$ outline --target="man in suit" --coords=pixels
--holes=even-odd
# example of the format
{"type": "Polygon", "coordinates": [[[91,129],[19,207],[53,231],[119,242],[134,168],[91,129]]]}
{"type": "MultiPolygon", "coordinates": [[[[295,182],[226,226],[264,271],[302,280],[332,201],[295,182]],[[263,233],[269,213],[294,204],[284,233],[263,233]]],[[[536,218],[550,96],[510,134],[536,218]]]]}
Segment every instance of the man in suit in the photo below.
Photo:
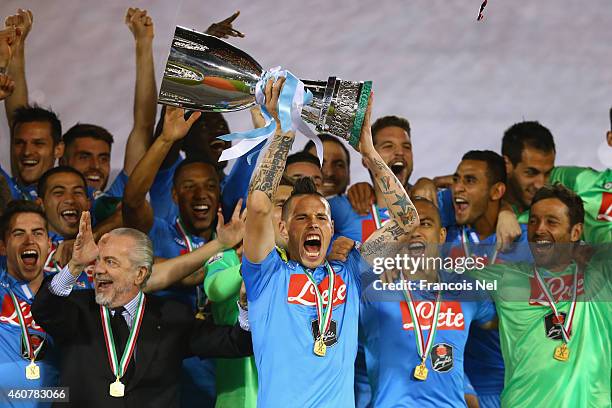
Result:
{"type": "Polygon", "coordinates": [[[251,334],[241,328],[248,328],[245,312],[241,310],[241,322],[233,327],[217,326],[194,318],[190,308],[178,302],[142,294],[142,288],[150,275],[153,257],[151,242],[145,234],[129,228],[116,229],[102,237],[97,246],[93,239],[89,212],[83,212],[71,262],[59,273],[44,282],[34,301],[32,311],[37,322],[56,339],[61,355],[60,385],[70,387],[70,401],[73,406],[104,407],[178,407],[179,399],[178,383],[182,361],[186,356],[215,357],[244,357],[252,354],[251,334]],[[95,259],[94,290],[72,291],[72,286],[85,266],[95,259]]]}

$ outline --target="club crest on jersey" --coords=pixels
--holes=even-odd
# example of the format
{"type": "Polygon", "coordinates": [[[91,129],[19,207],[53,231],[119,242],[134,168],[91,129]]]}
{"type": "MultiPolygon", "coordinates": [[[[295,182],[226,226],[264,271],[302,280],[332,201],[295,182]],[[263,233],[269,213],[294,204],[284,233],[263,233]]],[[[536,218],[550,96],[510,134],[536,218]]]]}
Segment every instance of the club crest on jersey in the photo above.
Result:
{"type": "MultiPolygon", "coordinates": [[[[297,304],[307,306],[316,306],[316,297],[314,287],[305,274],[297,273],[291,275],[289,284],[287,302],[293,304],[297,304]]],[[[332,304],[334,307],[344,303],[346,299],[346,285],[341,276],[336,273],[334,287],[332,293],[332,304]]],[[[323,298],[323,303],[325,307],[328,303],[329,276],[326,276],[318,286],[323,298]]]]}
{"type": "Polygon", "coordinates": [[[210,265],[223,258],[223,252],[219,252],[209,259],[205,264],[206,266],[210,265]]]}
{"type": "MultiPolygon", "coordinates": [[[[0,315],[0,323],[7,323],[19,327],[19,320],[12,300],[9,294],[5,294],[1,304],[0,315]]],[[[31,307],[27,302],[19,300],[19,304],[27,327],[38,331],[45,332],[41,327],[37,325],[32,316],[31,307]]]]}
{"type": "MultiPolygon", "coordinates": [[[[330,326],[323,339],[325,345],[329,347],[334,346],[337,342],[337,325],[336,321],[332,319],[330,322],[330,326]]],[[[311,323],[311,332],[313,336],[313,340],[317,340],[319,336],[319,328],[318,319],[314,319],[311,323]]]]}
{"type": "Polygon", "coordinates": [[[563,339],[562,334],[562,330],[561,325],[565,324],[565,320],[567,315],[565,312],[559,312],[559,319],[556,318],[553,312],[552,312],[547,315],[544,318],[545,333],[546,337],[552,340],[559,340],[563,339]]]}
{"type": "Polygon", "coordinates": [[[453,352],[453,346],[446,343],[440,343],[435,345],[434,345],[430,353],[432,368],[434,371],[441,372],[446,372],[450,371],[453,367],[454,363],[453,352]]]}
{"type": "MultiPolygon", "coordinates": [[[[543,279],[545,283],[550,290],[552,296],[555,302],[564,301],[570,301],[572,296],[573,282],[573,274],[567,274],[569,275],[547,277],[543,279]]],[[[548,306],[548,302],[544,293],[535,278],[531,276],[530,280],[531,292],[529,303],[530,305],[541,306],[548,306]]],[[[577,296],[584,294],[584,274],[579,273],[577,279],[577,296]]]]}
{"type": "MultiPolygon", "coordinates": [[[[440,306],[440,310],[438,316],[438,330],[464,330],[465,326],[464,316],[460,302],[447,301],[443,301],[440,306]]],[[[430,325],[434,311],[434,306],[433,302],[427,301],[416,302],[415,310],[422,328],[424,330],[430,329],[430,325]]],[[[405,330],[414,330],[414,325],[406,302],[399,302],[402,318],[402,328],[405,330]]]]}

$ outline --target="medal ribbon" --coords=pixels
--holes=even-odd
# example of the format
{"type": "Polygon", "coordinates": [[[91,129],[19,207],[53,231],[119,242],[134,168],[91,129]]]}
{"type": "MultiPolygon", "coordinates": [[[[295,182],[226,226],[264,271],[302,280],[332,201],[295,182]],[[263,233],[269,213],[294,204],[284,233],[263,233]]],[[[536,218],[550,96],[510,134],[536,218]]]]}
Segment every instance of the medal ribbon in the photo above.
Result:
{"type": "Polygon", "coordinates": [[[323,301],[323,297],[312,274],[309,270],[305,269],[305,273],[314,288],[319,329],[319,334],[323,339],[331,323],[333,303],[333,290],[335,282],[335,273],[330,264],[327,261],[325,265],[328,272],[329,280],[329,284],[327,300],[327,308],[324,308],[323,301]]]}
{"type": "Polygon", "coordinates": [[[130,330],[129,336],[127,342],[123,355],[120,361],[118,359],[111,326],[110,323],[110,315],[109,308],[100,305],[100,310],[106,346],[112,373],[119,379],[124,375],[133,353],[136,343],[145,308],[146,299],[143,292],[139,292],[139,299],[135,318],[130,330]]]}
{"type": "Polygon", "coordinates": [[[371,211],[372,217],[375,223],[376,227],[377,230],[381,228],[382,224],[382,223],[379,216],[378,209],[377,205],[375,203],[371,205],[371,211]]]}
{"type": "Polygon", "coordinates": [[[406,303],[409,309],[410,315],[414,326],[415,338],[417,347],[417,351],[423,363],[425,361],[433,346],[433,342],[437,331],[438,323],[438,318],[441,305],[440,296],[441,298],[441,291],[438,291],[434,305],[434,313],[433,315],[429,333],[426,342],[424,339],[423,330],[421,327],[416,311],[411,294],[411,291],[404,289],[403,291],[406,303]]]}
{"type": "MultiPolygon", "coordinates": [[[[476,257],[470,252],[469,245],[469,240],[465,226],[463,226],[461,234],[461,242],[463,249],[465,257],[476,257]]],[[[489,266],[495,263],[498,253],[497,247],[488,261],[489,266]]],[[[479,242],[478,238],[474,233],[473,236],[476,241],[477,245],[479,242]]]]}
{"type": "Polygon", "coordinates": [[[192,252],[194,249],[194,245],[184,225],[180,217],[177,217],[176,221],[176,225],[178,230],[182,237],[185,243],[186,249],[187,247],[188,252],[192,252]]]}
{"type": "MultiPolygon", "coordinates": [[[[194,244],[190,237],[190,234],[187,233],[187,230],[179,216],[176,220],[176,225],[179,232],[182,237],[186,247],[189,253],[196,249],[194,244]]],[[[198,285],[196,288],[196,307],[199,313],[204,311],[205,301],[203,290],[203,286],[198,285]]],[[[214,239],[215,233],[213,232],[212,238],[214,239]]]]}
{"type": "Polygon", "coordinates": [[[31,343],[27,327],[21,309],[19,302],[12,290],[9,287],[8,291],[16,311],[21,331],[22,336],[22,340],[24,347],[28,352],[27,358],[32,361],[34,361],[40,352],[44,343],[44,339],[36,349],[34,349],[31,343]]]}
{"type": "MultiPolygon", "coordinates": [[[[576,304],[577,294],[578,268],[577,266],[573,274],[573,283],[572,298],[568,314],[564,322],[560,325],[562,330],[562,335],[565,343],[568,343],[570,339],[570,334],[573,321],[576,304]]],[[[559,323],[561,320],[561,316],[557,308],[557,306],[546,284],[543,280],[536,267],[534,265],[534,275],[538,283],[546,298],[549,305],[553,311],[554,315],[559,323]]]]}

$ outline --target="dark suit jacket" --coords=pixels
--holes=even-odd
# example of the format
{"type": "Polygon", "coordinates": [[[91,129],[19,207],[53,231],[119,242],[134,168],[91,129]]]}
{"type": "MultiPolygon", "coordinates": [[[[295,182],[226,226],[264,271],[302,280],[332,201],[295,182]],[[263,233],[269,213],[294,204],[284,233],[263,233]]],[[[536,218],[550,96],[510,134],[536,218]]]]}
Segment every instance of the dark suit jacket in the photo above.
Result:
{"type": "Polygon", "coordinates": [[[61,374],[60,385],[69,387],[70,404],[74,407],[177,407],[179,403],[179,381],[183,359],[194,355],[204,357],[244,357],[252,354],[251,334],[237,326],[217,326],[194,318],[193,312],[188,306],[178,302],[146,295],[146,306],[135,350],[135,371],[132,378],[125,382],[125,397],[119,398],[109,396],[109,386],[115,379],[111,370],[106,350],[99,307],[95,302],[93,290],[74,291],[67,297],[61,297],[51,294],[47,286],[51,278],[47,278],[38,292],[32,306],[32,312],[36,322],[46,330],[54,339],[61,355],[61,374]]]}

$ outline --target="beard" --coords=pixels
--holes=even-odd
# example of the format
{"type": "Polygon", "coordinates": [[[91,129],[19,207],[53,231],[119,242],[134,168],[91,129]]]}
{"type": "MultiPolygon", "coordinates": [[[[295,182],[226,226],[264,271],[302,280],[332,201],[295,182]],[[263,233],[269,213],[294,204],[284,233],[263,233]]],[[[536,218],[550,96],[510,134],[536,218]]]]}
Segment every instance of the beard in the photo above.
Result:
{"type": "Polygon", "coordinates": [[[116,299],[121,295],[130,291],[131,287],[130,285],[119,287],[107,294],[95,292],[95,299],[96,303],[102,306],[109,307],[114,304],[116,299]]]}

